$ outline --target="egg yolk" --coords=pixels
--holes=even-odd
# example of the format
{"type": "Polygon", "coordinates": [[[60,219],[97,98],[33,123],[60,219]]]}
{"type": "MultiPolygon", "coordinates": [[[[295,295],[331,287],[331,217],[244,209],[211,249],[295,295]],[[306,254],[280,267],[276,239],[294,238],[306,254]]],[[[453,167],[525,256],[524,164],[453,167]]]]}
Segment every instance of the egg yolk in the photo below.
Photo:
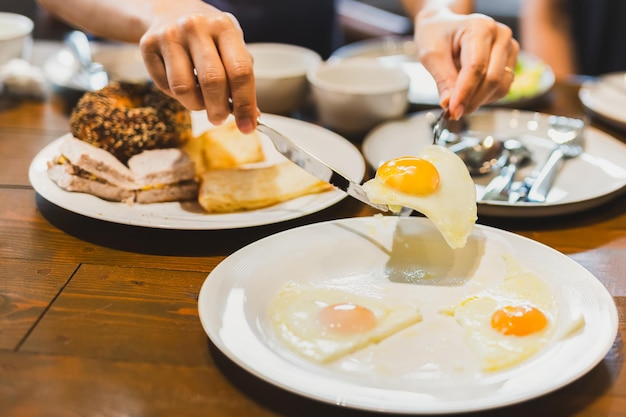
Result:
{"type": "Polygon", "coordinates": [[[376,326],[377,322],[375,314],[369,309],[365,307],[349,303],[343,303],[339,304],[335,304],[324,307],[319,313],[317,317],[319,324],[333,333],[344,334],[353,334],[371,330],[376,326]]]}
{"type": "Polygon", "coordinates": [[[403,157],[391,160],[384,163],[377,169],[376,177],[380,178],[387,186],[407,194],[420,196],[432,194],[439,186],[440,178],[439,173],[435,166],[425,159],[414,157],[403,157]]]}
{"type": "Polygon", "coordinates": [[[548,321],[545,315],[537,308],[530,306],[505,306],[494,313],[491,318],[491,325],[493,329],[505,335],[524,336],[540,331],[547,326],[548,321]]]}

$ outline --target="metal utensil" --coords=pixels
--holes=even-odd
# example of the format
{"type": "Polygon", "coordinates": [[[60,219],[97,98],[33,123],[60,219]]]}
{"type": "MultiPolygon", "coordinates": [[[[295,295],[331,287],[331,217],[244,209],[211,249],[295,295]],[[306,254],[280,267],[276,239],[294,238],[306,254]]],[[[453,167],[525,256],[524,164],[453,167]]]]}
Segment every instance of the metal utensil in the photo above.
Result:
{"type": "Polygon", "coordinates": [[[501,168],[505,164],[507,157],[504,151],[504,142],[489,135],[481,139],[475,138],[464,138],[460,141],[448,147],[448,149],[457,154],[463,160],[471,175],[484,175],[501,168]]]}
{"type": "Polygon", "coordinates": [[[440,114],[433,125],[433,144],[435,145],[439,143],[441,135],[445,129],[447,121],[449,120],[449,111],[446,107],[440,114]]]}
{"type": "Polygon", "coordinates": [[[75,81],[84,88],[89,91],[99,90],[107,85],[109,81],[108,75],[102,64],[92,61],[91,47],[88,39],[85,33],[80,31],[71,31],[65,38],[65,43],[68,45],[80,64],[80,68],[78,72],[75,76],[75,81]]]}
{"type": "Polygon", "coordinates": [[[529,161],[531,157],[531,152],[522,142],[517,139],[511,138],[504,141],[504,147],[508,153],[508,160],[498,175],[493,178],[487,185],[484,193],[481,199],[483,201],[491,200],[502,201],[508,200],[508,192],[514,180],[518,168],[529,161]]]}
{"type": "MultiPolygon", "coordinates": [[[[352,197],[378,210],[385,212],[389,211],[389,206],[382,204],[378,204],[371,202],[361,185],[351,180],[343,174],[331,167],[275,129],[269,126],[260,118],[257,121],[257,130],[267,136],[273,143],[275,147],[280,153],[299,166],[316,177],[333,185],[346,193],[352,197]]],[[[400,215],[406,215],[411,213],[404,210],[400,215]]]]}
{"type": "Polygon", "coordinates": [[[530,185],[525,201],[531,202],[544,203],[564,160],[579,156],[583,151],[584,136],[583,135],[584,123],[581,119],[570,118],[562,116],[550,116],[549,121],[550,127],[547,132],[552,141],[556,143],[556,147],[552,151],[540,170],[525,182],[530,185]]]}

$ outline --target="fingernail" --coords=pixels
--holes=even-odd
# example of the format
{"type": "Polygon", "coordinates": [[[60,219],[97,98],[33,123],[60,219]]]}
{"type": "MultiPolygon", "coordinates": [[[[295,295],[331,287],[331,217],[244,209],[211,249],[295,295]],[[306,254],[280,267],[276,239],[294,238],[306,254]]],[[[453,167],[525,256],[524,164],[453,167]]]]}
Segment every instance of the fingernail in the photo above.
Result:
{"type": "Polygon", "coordinates": [[[464,113],[464,106],[462,105],[458,105],[453,108],[450,109],[450,118],[453,120],[460,120],[462,117],[464,113]]]}
{"type": "Polygon", "coordinates": [[[450,98],[450,94],[449,90],[445,90],[441,93],[440,98],[440,104],[443,108],[447,108],[449,105],[450,98]]]}
{"type": "Polygon", "coordinates": [[[256,126],[255,122],[251,119],[244,119],[240,120],[237,120],[237,124],[238,128],[241,132],[245,134],[249,134],[255,131],[256,127],[256,126]]]}
{"type": "Polygon", "coordinates": [[[463,117],[465,109],[464,110],[464,105],[461,105],[457,106],[457,119],[461,119],[463,117]]]}

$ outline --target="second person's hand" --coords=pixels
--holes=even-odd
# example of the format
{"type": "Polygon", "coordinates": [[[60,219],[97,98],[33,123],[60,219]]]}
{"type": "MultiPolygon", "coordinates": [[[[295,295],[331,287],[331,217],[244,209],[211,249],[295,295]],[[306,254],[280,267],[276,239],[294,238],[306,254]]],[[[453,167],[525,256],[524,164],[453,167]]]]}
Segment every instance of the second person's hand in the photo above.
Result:
{"type": "Polygon", "coordinates": [[[496,101],[506,95],[514,78],[514,71],[520,46],[512,36],[512,29],[483,14],[458,15],[445,8],[423,9],[415,18],[415,39],[418,46],[419,59],[435,79],[440,95],[440,106],[449,109],[451,118],[458,119],[464,115],[472,112],[482,105],[496,101]]]}

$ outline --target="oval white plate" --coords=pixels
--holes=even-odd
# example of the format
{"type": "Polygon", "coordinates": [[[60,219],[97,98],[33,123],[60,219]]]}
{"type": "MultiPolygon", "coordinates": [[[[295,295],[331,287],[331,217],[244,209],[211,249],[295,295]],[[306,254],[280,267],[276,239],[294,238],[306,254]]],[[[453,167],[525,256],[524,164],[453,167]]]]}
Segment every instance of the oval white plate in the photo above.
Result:
{"type": "MultiPolygon", "coordinates": [[[[36,191],[47,200],[63,208],[79,214],[98,219],[117,223],[155,228],[190,230],[209,230],[242,228],[280,222],[304,216],[321,210],[339,202],[347,195],[341,191],[335,190],[305,196],[262,209],[243,212],[220,214],[208,214],[195,202],[178,202],[130,205],[123,203],[109,202],[89,194],[68,192],[60,188],[47,177],[47,162],[57,155],[61,137],[40,151],[30,164],[29,179],[36,191]]],[[[320,158],[332,165],[356,182],[360,182],[365,172],[365,163],[359,150],[351,143],[342,137],[322,127],[298,120],[280,116],[265,114],[265,121],[320,158]]],[[[285,159],[275,149],[267,138],[261,134],[267,165],[285,159]]],[[[193,132],[197,134],[211,127],[203,112],[193,112],[193,132]]]]}
{"type": "MultiPolygon", "coordinates": [[[[382,38],[359,41],[338,48],[330,57],[329,61],[363,57],[375,58],[389,66],[401,66],[411,78],[409,97],[410,104],[429,106],[439,106],[439,95],[436,84],[432,76],[419,61],[417,57],[417,48],[411,37],[384,37],[382,38]]],[[[541,98],[551,89],[555,82],[555,77],[552,69],[539,58],[521,50],[517,59],[521,67],[521,73],[516,75],[517,78],[530,77],[537,71],[539,80],[532,90],[527,92],[520,90],[516,97],[505,97],[492,105],[511,107],[522,107],[530,104],[541,98]]]]}
{"type": "MultiPolygon", "coordinates": [[[[608,201],[626,189],[626,144],[599,130],[592,127],[586,127],[585,152],[579,157],[566,161],[558,175],[545,203],[533,203],[523,202],[512,204],[500,201],[478,202],[478,215],[508,217],[538,217],[569,213],[592,208],[608,201]]],[[[547,135],[548,123],[548,115],[534,112],[504,109],[480,110],[466,118],[483,131],[491,133],[498,137],[518,137],[528,146],[533,154],[533,163],[519,170],[519,178],[530,174],[537,165],[541,165],[554,145],[547,135]],[[487,126],[480,126],[484,118],[487,126]]],[[[387,122],[373,129],[363,141],[362,149],[367,162],[374,168],[378,167],[382,162],[401,156],[414,154],[423,147],[432,142],[432,123],[438,112],[426,112],[414,113],[403,120],[387,122]]],[[[492,176],[476,176],[477,195],[482,196],[484,188],[492,176]]]]}
{"type": "Polygon", "coordinates": [[[579,92],[579,96],[583,105],[589,110],[609,122],[622,128],[626,128],[626,115],[623,109],[626,108],[626,72],[617,72],[608,74],[601,76],[596,80],[584,82],[579,92]]]}
{"type": "MultiPolygon", "coordinates": [[[[373,216],[317,223],[281,232],[248,245],[229,256],[208,275],[199,294],[199,315],[203,326],[212,342],[233,361],[257,377],[284,389],[316,400],[351,408],[400,413],[429,414],[474,411],[504,406],[540,396],[565,385],[584,375],[603,359],[613,344],[617,333],[618,317],[614,301],[604,286],[588,271],[566,256],[546,246],[515,234],[480,225],[476,226],[465,248],[453,251],[445,243],[430,221],[416,217],[373,216]],[[436,327],[428,326],[437,314],[424,315],[424,320],[384,341],[326,365],[313,364],[287,349],[276,336],[269,315],[269,303],[287,282],[314,283],[351,279],[357,285],[364,280],[374,281],[380,285],[391,286],[412,300],[421,300],[420,310],[458,302],[461,297],[476,291],[473,280],[484,281],[483,277],[501,277],[503,273],[503,254],[511,255],[547,283],[557,298],[560,320],[583,316],[588,325],[569,338],[555,338],[536,354],[514,368],[488,374],[481,373],[461,376],[456,371],[437,379],[426,369],[414,369],[415,351],[407,348],[401,355],[395,349],[409,345],[416,335],[438,331],[436,327]],[[390,273],[403,274],[422,269],[438,271],[437,278],[466,272],[464,284],[454,280],[417,285],[390,282],[390,273]],[[349,368],[359,361],[373,357],[380,359],[374,370],[349,368]],[[400,370],[397,376],[391,369],[400,370]]],[[[445,355],[436,359],[445,363],[454,359],[460,346],[451,344],[442,350],[424,348],[424,352],[445,355]]],[[[427,341],[437,344],[440,336],[434,336],[427,341]]]]}

